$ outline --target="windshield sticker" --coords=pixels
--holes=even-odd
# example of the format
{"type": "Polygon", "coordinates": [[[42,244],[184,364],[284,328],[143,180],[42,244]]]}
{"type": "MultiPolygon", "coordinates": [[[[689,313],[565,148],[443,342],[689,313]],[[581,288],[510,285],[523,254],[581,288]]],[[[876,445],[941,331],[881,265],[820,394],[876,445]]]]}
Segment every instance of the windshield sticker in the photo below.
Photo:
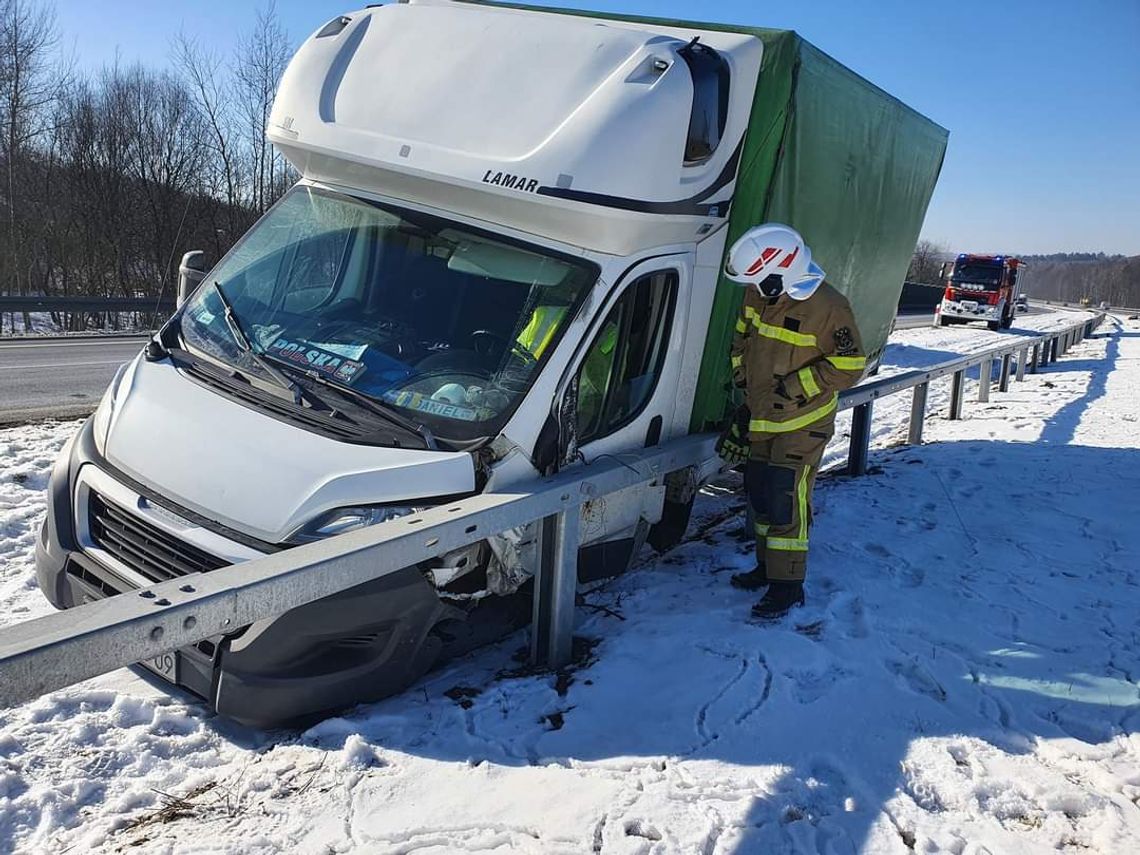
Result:
{"type": "Polygon", "coordinates": [[[352,383],[365,369],[365,365],[361,362],[345,358],[338,354],[305,343],[295,342],[279,336],[268,346],[268,351],[279,359],[296,364],[342,383],[352,383]]]}
{"type": "Polygon", "coordinates": [[[312,342],[313,346],[325,351],[336,354],[349,360],[360,361],[368,345],[354,345],[319,342],[312,342]]]}
{"type": "Polygon", "coordinates": [[[488,418],[488,414],[479,410],[442,401],[437,401],[418,392],[402,391],[390,391],[383,394],[385,399],[401,407],[444,417],[466,421],[479,421],[488,418]]]}

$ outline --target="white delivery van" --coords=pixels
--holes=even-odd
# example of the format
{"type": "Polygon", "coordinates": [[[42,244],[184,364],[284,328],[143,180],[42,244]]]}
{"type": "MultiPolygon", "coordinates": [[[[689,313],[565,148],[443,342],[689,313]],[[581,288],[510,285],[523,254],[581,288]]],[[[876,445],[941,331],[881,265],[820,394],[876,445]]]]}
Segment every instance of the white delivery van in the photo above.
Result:
{"type": "MultiPolygon", "coordinates": [[[[869,352],[881,349],[946,144],[944,132],[789,32],[557,13],[426,0],[364,9],[336,18],[304,42],[285,73],[266,133],[303,178],[222,258],[138,358],[120,370],[95,414],[63,452],[51,478],[49,511],[36,555],[39,584],[55,606],[67,607],[313,541],[480,491],[519,490],[541,475],[718,425],[729,408],[727,346],[742,292],[719,279],[726,239],[757,221],[784,219],[804,232],[833,282],[852,297],[869,352]]],[[[398,690],[439,662],[524,623],[536,560],[534,532],[521,529],[188,648],[148,666],[233,718],[259,726],[293,722],[398,690]]],[[[675,474],[658,485],[601,498],[583,508],[582,584],[621,573],[646,539],[662,547],[682,537],[695,484],[716,467],[675,474]]]]}

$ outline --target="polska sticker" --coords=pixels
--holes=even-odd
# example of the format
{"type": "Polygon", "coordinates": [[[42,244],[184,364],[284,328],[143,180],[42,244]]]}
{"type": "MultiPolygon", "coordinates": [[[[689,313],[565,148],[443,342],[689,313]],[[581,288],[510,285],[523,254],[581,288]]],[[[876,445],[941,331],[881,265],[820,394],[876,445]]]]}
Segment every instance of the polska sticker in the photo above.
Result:
{"type": "Polygon", "coordinates": [[[351,360],[339,355],[305,343],[291,341],[283,337],[278,337],[268,347],[269,352],[279,359],[296,365],[306,370],[314,371],[323,376],[341,383],[350,384],[366,369],[362,362],[351,360]]]}

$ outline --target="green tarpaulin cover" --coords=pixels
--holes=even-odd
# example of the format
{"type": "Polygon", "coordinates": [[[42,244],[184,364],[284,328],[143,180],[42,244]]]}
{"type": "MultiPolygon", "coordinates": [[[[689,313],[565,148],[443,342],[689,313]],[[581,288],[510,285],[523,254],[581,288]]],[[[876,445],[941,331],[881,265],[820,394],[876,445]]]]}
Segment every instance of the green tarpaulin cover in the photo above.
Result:
{"type": "MultiPolygon", "coordinates": [[[[763,40],[764,54],[730,214],[728,245],[752,225],[773,221],[791,225],[803,235],[830,282],[850,299],[869,357],[878,358],[889,334],[906,272],[944,157],[948,132],[811,45],[796,32],[509,4],[496,5],[686,29],[746,33],[763,40]]],[[[693,431],[718,427],[731,403],[728,349],[743,290],[723,276],[718,283],[691,421],[693,431]]]]}

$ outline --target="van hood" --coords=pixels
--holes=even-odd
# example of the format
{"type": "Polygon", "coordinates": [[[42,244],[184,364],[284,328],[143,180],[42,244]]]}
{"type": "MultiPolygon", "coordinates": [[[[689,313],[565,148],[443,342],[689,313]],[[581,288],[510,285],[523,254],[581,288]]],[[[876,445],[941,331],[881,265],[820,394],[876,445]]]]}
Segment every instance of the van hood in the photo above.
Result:
{"type": "Polygon", "coordinates": [[[102,454],[113,467],[174,502],[222,524],[262,540],[277,543],[320,514],[336,508],[369,504],[415,504],[415,500],[473,491],[476,485],[473,458],[468,453],[401,449],[356,445],[330,439],[262,414],[199,385],[182,375],[169,361],[151,363],[139,356],[125,371],[117,387],[101,406],[112,408],[102,454]]]}

